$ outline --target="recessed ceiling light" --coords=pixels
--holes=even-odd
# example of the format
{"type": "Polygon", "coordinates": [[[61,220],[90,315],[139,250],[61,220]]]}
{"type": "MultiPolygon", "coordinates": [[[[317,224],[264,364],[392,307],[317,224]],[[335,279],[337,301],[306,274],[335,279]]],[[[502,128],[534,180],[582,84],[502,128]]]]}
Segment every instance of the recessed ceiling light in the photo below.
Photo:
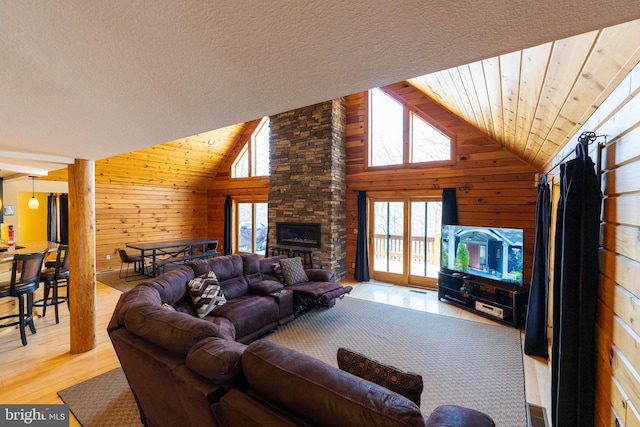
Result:
{"type": "Polygon", "coordinates": [[[207,142],[207,144],[211,146],[215,144],[215,140],[212,138],[213,139],[209,139],[207,142]]]}

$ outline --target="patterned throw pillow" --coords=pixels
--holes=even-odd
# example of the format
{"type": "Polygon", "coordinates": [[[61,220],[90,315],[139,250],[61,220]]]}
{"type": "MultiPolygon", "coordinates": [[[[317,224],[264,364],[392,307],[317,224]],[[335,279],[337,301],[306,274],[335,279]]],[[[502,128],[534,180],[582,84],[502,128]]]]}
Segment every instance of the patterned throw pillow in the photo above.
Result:
{"type": "Polygon", "coordinates": [[[167,303],[163,303],[162,306],[164,308],[170,311],[176,312],[175,311],[177,310],[174,307],[167,303]]]}
{"type": "Polygon", "coordinates": [[[285,281],[284,277],[282,273],[282,268],[279,262],[278,263],[274,263],[272,266],[272,268],[274,275],[281,283],[285,283],[285,281]]]}
{"type": "Polygon", "coordinates": [[[210,271],[207,275],[197,277],[189,281],[188,288],[190,295],[199,317],[202,318],[211,312],[217,307],[227,302],[221,289],[214,271],[210,271]]]}
{"type": "Polygon", "coordinates": [[[370,359],[359,353],[343,348],[339,348],[337,354],[337,361],[340,369],[382,386],[407,398],[419,406],[421,394],[423,390],[423,381],[421,375],[409,372],[405,372],[392,366],[370,359]]]}
{"type": "Polygon", "coordinates": [[[280,260],[280,264],[285,281],[285,284],[289,286],[309,281],[307,276],[302,265],[301,259],[298,257],[293,257],[280,260]]]}

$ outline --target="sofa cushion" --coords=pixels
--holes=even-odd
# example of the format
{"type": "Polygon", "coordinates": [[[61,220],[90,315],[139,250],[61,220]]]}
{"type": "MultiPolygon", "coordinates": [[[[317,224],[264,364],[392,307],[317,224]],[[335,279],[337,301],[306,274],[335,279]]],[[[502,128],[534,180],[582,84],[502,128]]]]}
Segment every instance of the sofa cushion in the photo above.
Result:
{"type": "Polygon", "coordinates": [[[185,265],[190,268],[194,271],[194,276],[196,277],[204,275],[211,271],[211,267],[207,259],[199,259],[197,260],[193,260],[185,265]]]}
{"type": "Polygon", "coordinates": [[[127,310],[124,316],[124,325],[131,333],[148,340],[169,351],[184,356],[195,343],[206,337],[221,337],[220,333],[214,324],[180,312],[169,311],[160,305],[133,306],[127,310]]]}
{"type": "Polygon", "coordinates": [[[188,297],[187,290],[185,285],[187,282],[195,277],[194,272],[192,269],[182,265],[181,267],[161,275],[153,279],[149,279],[143,283],[156,289],[158,292],[162,301],[170,304],[175,307],[181,301],[188,297]]]}
{"type": "Polygon", "coordinates": [[[285,283],[285,279],[283,274],[282,271],[282,267],[279,262],[272,264],[272,273],[275,278],[282,283],[285,283]]]}
{"type": "Polygon", "coordinates": [[[194,345],[189,351],[186,358],[186,362],[187,366],[204,377],[218,384],[224,384],[231,385],[239,383],[243,379],[241,363],[240,361],[246,345],[234,341],[216,338],[205,338],[194,345]]]}
{"type": "Polygon", "coordinates": [[[224,317],[210,316],[205,316],[202,320],[212,323],[215,327],[218,332],[218,337],[229,340],[235,340],[236,336],[235,328],[232,322],[228,319],[224,317]]]}
{"type": "Polygon", "coordinates": [[[359,377],[373,382],[400,394],[413,401],[416,405],[420,406],[420,400],[423,389],[423,380],[421,375],[409,372],[406,372],[394,367],[369,358],[359,353],[343,348],[339,348],[337,352],[337,362],[340,369],[355,375],[359,377]]]}
{"type": "Polygon", "coordinates": [[[247,281],[250,287],[255,284],[260,282],[263,278],[260,269],[260,263],[259,258],[257,254],[242,254],[243,266],[243,274],[247,281]]]}
{"type": "Polygon", "coordinates": [[[274,264],[279,264],[279,260],[289,258],[285,255],[278,255],[274,256],[263,258],[259,260],[260,264],[260,270],[263,275],[273,275],[273,268],[272,268],[274,264]]]}
{"type": "Polygon", "coordinates": [[[385,388],[338,369],[311,357],[266,340],[258,340],[249,345],[245,350],[242,357],[243,372],[250,389],[269,402],[312,425],[335,426],[418,426],[424,424],[424,419],[419,409],[414,403],[402,396],[385,388]]]}
{"type": "Polygon", "coordinates": [[[243,261],[240,255],[234,254],[227,256],[217,257],[208,261],[212,269],[215,273],[225,296],[228,301],[235,298],[248,294],[249,290],[248,284],[243,274],[243,261]]]}
{"type": "Polygon", "coordinates": [[[276,322],[279,318],[279,307],[275,299],[269,296],[262,296],[253,295],[240,297],[230,300],[223,306],[213,312],[213,316],[220,316],[230,320],[234,326],[236,334],[236,338],[241,338],[253,332],[261,329],[266,325],[276,322]]]}
{"type": "Polygon", "coordinates": [[[284,277],[286,285],[290,286],[295,284],[307,282],[309,280],[305,272],[300,257],[294,257],[280,260],[280,264],[282,269],[282,273],[284,277]]]}
{"type": "Polygon", "coordinates": [[[211,271],[203,276],[197,277],[189,281],[187,285],[195,308],[199,317],[201,318],[207,315],[216,308],[227,302],[214,272],[211,271]]]}

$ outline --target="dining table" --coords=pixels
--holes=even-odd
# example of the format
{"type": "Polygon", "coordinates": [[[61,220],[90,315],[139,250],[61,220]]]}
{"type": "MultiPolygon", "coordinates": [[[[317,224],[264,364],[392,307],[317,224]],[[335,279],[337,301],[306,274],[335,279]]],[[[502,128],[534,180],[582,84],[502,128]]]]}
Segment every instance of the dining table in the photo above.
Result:
{"type": "Polygon", "coordinates": [[[192,260],[214,256],[218,254],[216,250],[218,243],[218,239],[204,238],[184,238],[179,239],[156,241],[150,242],[128,243],[125,247],[138,250],[142,259],[150,261],[148,270],[143,268],[143,273],[155,278],[167,264],[181,263],[185,263],[192,260]]]}

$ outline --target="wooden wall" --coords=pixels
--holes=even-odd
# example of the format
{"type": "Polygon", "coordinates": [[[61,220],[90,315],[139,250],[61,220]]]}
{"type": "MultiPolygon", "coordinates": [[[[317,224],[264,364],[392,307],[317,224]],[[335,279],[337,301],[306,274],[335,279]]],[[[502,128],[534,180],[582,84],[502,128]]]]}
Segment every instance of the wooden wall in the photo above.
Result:
{"type": "MultiPolygon", "coordinates": [[[[209,237],[216,238],[219,234],[209,234],[207,188],[228,155],[228,150],[238,139],[244,129],[244,125],[237,125],[112,157],[95,162],[96,202],[96,272],[119,269],[121,263],[116,251],[129,243],[195,237],[209,237]],[[206,141],[213,138],[215,143],[212,147],[206,141]]],[[[67,181],[67,170],[63,169],[50,174],[49,179],[67,181]]]]}
{"type": "MultiPolygon", "coordinates": [[[[598,314],[596,327],[597,345],[596,394],[596,417],[598,426],[640,426],[640,279],[640,196],[640,70],[639,64],[626,78],[579,131],[593,131],[600,135],[606,135],[606,146],[599,161],[602,171],[602,188],[604,196],[601,229],[601,239],[598,314]]],[[[576,145],[571,144],[556,158],[561,158],[576,145]]],[[[591,150],[591,158],[598,159],[597,149],[594,145],[591,150]]]]}
{"type": "MultiPolygon", "coordinates": [[[[415,108],[421,110],[448,132],[454,135],[457,142],[455,164],[433,168],[400,168],[389,170],[368,170],[366,166],[367,116],[366,93],[358,93],[347,97],[347,198],[346,202],[347,268],[347,278],[353,278],[354,270],[350,267],[355,260],[356,235],[347,231],[357,229],[357,192],[363,189],[380,196],[396,196],[403,195],[440,197],[444,187],[457,187],[459,217],[462,224],[525,228],[525,284],[529,279],[532,260],[537,190],[535,184],[535,170],[530,166],[408,84],[400,83],[389,86],[389,90],[398,94],[415,108]]],[[[230,195],[236,199],[246,197],[267,197],[269,180],[262,178],[229,179],[231,164],[257,124],[257,120],[246,126],[244,135],[240,137],[209,187],[208,196],[208,212],[209,235],[223,236],[225,195],[230,195]]]]}
{"type": "MultiPolygon", "coordinates": [[[[367,168],[367,102],[365,93],[350,95],[347,99],[347,230],[357,229],[357,192],[365,189],[368,195],[386,197],[409,196],[426,196],[441,197],[443,188],[452,187],[456,188],[460,224],[522,228],[525,230],[525,284],[529,281],[532,260],[535,223],[535,207],[537,195],[535,180],[536,170],[461,119],[441,106],[408,83],[404,82],[388,86],[389,91],[395,93],[412,108],[420,111],[446,132],[455,136],[456,144],[455,162],[451,165],[436,167],[375,170],[367,168]]],[[[347,232],[347,276],[352,278],[354,273],[356,234],[347,232]]]]}
{"type": "MultiPolygon", "coordinates": [[[[96,183],[96,271],[119,269],[121,260],[115,251],[129,243],[208,236],[207,219],[207,189],[183,189],[154,186],[96,183]],[[111,259],[107,260],[108,255],[111,259]]],[[[135,250],[129,249],[129,253],[135,254],[135,250]]]]}

